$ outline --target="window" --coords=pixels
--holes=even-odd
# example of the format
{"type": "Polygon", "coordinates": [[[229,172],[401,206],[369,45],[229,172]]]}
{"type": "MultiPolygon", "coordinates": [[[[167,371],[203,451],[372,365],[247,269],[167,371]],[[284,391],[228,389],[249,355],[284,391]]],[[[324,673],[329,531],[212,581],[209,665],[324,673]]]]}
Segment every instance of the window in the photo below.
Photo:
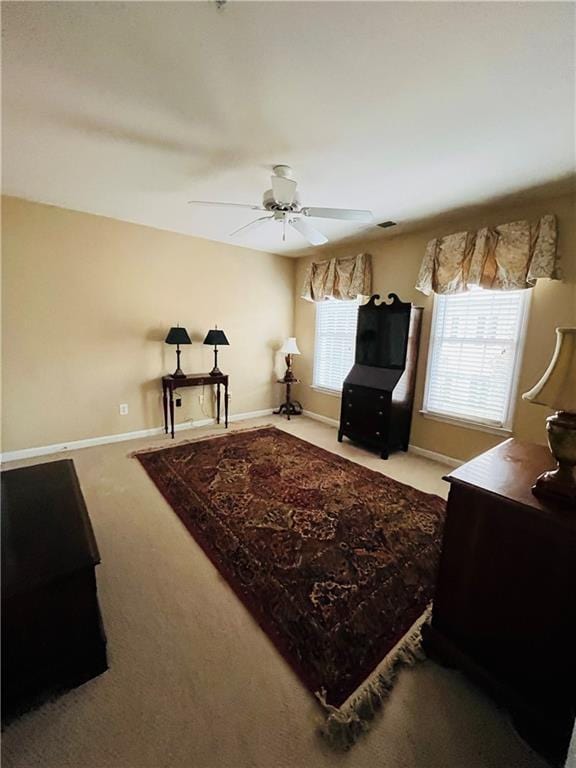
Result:
{"type": "Polygon", "coordinates": [[[506,291],[474,290],[467,293],[452,295],[436,295],[430,342],[424,406],[425,413],[496,427],[507,428],[511,426],[513,401],[524,333],[524,326],[530,290],[506,291]]]}
{"type": "Polygon", "coordinates": [[[316,304],[316,322],[313,385],[319,388],[334,391],[341,391],[344,379],[349,372],[354,363],[356,329],[359,303],[355,300],[347,301],[328,299],[316,304]]]}

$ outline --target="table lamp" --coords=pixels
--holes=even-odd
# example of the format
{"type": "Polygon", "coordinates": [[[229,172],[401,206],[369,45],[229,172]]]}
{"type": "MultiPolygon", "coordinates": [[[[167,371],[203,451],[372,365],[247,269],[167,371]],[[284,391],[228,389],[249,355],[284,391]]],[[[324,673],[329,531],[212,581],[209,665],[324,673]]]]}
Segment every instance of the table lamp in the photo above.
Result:
{"type": "Polygon", "coordinates": [[[178,325],[175,327],[171,327],[165,341],[165,343],[177,346],[176,354],[177,356],[177,369],[172,375],[173,378],[183,378],[186,376],[181,369],[180,364],[180,345],[190,345],[192,342],[185,328],[183,328],[178,325]]]}
{"type": "Polygon", "coordinates": [[[224,332],[216,327],[213,329],[209,330],[203,343],[206,345],[214,345],[214,366],[210,373],[211,376],[217,376],[222,374],[218,367],[218,345],[230,345],[224,332]]]}
{"type": "Polygon", "coordinates": [[[557,412],[547,419],[547,433],[550,450],[557,461],[557,468],[544,473],[538,477],[532,491],[537,496],[554,498],[559,501],[570,502],[570,505],[576,507],[576,478],[575,474],[576,460],[576,328],[557,328],[556,333],[556,346],[551,362],[539,382],[528,392],[523,394],[523,399],[552,408],[557,412]]]}
{"type": "Polygon", "coordinates": [[[285,360],[287,368],[284,378],[284,382],[290,382],[295,380],[295,377],[292,371],[292,356],[301,354],[298,348],[295,337],[289,337],[282,346],[280,350],[281,353],[285,354],[285,360]]]}

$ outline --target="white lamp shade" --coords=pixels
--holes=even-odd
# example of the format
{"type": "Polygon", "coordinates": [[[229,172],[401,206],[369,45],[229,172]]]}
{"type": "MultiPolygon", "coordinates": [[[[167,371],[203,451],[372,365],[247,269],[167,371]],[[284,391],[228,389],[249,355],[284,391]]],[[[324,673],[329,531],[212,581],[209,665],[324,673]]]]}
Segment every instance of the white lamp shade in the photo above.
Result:
{"type": "Polygon", "coordinates": [[[289,337],[284,343],[280,350],[281,353],[286,354],[300,355],[301,354],[298,348],[295,337],[289,337]]]}
{"type": "Polygon", "coordinates": [[[556,333],[556,347],[551,362],[539,382],[529,391],[523,394],[523,399],[539,404],[545,405],[557,411],[567,411],[571,413],[576,413],[576,328],[557,328],[556,333]]]}

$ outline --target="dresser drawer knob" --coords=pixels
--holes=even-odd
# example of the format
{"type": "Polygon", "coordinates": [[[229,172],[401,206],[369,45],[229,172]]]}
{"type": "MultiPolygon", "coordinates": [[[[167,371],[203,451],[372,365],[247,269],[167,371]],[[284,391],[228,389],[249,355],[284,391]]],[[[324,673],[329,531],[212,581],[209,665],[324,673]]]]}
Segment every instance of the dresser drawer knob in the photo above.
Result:
{"type": "Polygon", "coordinates": [[[348,403],[348,408],[351,408],[352,407],[352,403],[348,403]]]}
{"type": "Polygon", "coordinates": [[[381,433],[378,431],[376,431],[376,436],[380,436],[381,433]]]}
{"type": "Polygon", "coordinates": [[[385,398],[383,397],[385,396],[381,395],[379,397],[380,400],[382,400],[385,398]]]}
{"type": "Polygon", "coordinates": [[[380,416],[384,415],[383,414],[383,411],[379,411],[378,414],[380,416]]]}
{"type": "Polygon", "coordinates": [[[350,424],[349,420],[348,422],[347,420],[346,425],[349,426],[350,424]]]}

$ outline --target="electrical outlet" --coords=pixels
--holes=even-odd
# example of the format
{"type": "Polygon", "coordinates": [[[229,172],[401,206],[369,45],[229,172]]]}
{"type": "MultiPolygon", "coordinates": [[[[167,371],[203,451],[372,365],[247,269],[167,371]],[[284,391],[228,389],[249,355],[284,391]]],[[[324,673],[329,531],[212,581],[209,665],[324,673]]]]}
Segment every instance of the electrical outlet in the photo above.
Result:
{"type": "Polygon", "coordinates": [[[120,415],[127,415],[128,413],[128,404],[124,403],[119,405],[119,411],[120,415]]]}
{"type": "Polygon", "coordinates": [[[175,403],[176,407],[181,407],[182,405],[182,398],[179,396],[178,395],[175,399],[175,403]]]}

